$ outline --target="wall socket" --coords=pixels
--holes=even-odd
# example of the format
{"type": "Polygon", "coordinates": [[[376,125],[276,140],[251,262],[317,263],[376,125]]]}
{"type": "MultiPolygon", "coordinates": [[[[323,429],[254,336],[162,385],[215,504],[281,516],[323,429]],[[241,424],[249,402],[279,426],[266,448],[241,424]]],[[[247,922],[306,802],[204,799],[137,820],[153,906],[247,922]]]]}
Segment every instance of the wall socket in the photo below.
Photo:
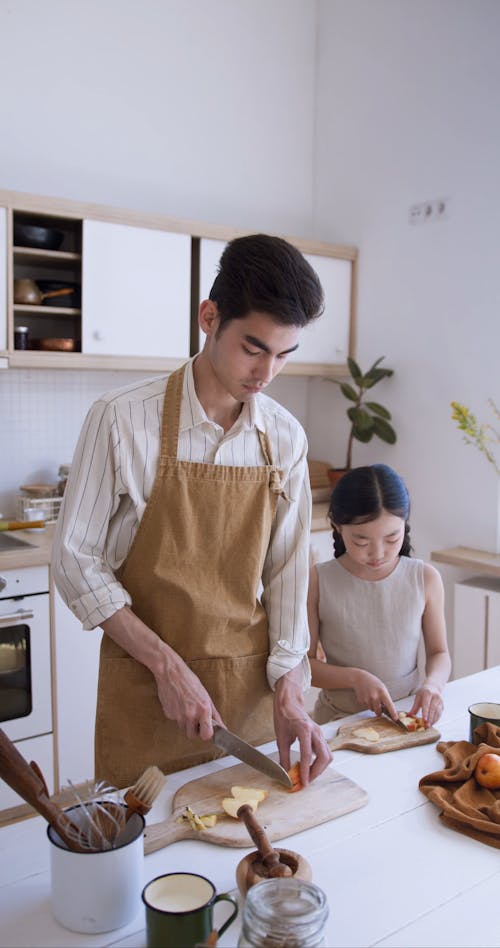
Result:
{"type": "Polygon", "coordinates": [[[414,225],[434,221],[445,220],[449,219],[449,214],[450,198],[439,198],[426,201],[410,206],[409,211],[409,223],[414,225]]]}

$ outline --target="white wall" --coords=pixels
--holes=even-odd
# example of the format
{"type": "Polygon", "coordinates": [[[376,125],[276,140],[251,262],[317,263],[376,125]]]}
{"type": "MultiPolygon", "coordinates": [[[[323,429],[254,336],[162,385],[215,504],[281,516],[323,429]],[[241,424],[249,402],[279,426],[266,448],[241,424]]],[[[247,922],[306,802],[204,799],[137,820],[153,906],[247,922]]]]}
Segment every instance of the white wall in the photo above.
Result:
{"type": "MultiPolygon", "coordinates": [[[[491,396],[500,404],[500,273],[498,251],[500,140],[499,104],[500,82],[500,3],[489,0],[320,0],[315,231],[325,238],[357,244],[360,250],[358,353],[363,367],[382,354],[396,375],[377,389],[377,397],[392,409],[399,440],[393,449],[376,442],[356,448],[355,463],[386,461],[405,475],[413,500],[413,539],[418,551],[426,557],[431,550],[459,544],[495,551],[498,478],[479,453],[463,443],[450,416],[450,400],[466,402],[483,420],[492,420],[486,400],[491,396]],[[408,223],[408,209],[414,203],[440,197],[450,198],[449,219],[414,227],[408,223]]],[[[317,382],[309,411],[320,415],[333,386],[317,382]]],[[[443,569],[444,576],[457,579],[458,571],[443,569]]],[[[335,430],[331,428],[331,447],[334,454],[335,430]]]]}
{"type": "MultiPolygon", "coordinates": [[[[1,1],[0,114],[0,188],[58,196],[228,225],[308,236],[312,223],[315,69],[315,3],[306,0],[42,0],[1,1]]],[[[0,510],[6,516],[15,514],[15,496],[21,484],[55,480],[59,464],[70,461],[84,413],[98,393],[128,381],[128,373],[11,370],[0,373],[0,510]]],[[[306,381],[279,380],[276,389],[293,411],[305,415],[306,381]]]]}

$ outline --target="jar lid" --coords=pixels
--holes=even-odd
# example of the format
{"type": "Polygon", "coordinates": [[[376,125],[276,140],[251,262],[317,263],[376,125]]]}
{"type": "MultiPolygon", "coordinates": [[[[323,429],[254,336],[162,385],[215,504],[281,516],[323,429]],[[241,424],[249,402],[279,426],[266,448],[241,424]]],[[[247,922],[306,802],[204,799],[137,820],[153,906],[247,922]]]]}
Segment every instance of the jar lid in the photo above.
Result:
{"type": "Polygon", "coordinates": [[[15,328],[15,332],[27,333],[28,331],[28,327],[24,326],[18,326],[15,328]]]}
{"type": "Polygon", "coordinates": [[[68,476],[70,472],[71,468],[71,465],[61,465],[59,468],[58,472],[58,476],[68,476]]]}

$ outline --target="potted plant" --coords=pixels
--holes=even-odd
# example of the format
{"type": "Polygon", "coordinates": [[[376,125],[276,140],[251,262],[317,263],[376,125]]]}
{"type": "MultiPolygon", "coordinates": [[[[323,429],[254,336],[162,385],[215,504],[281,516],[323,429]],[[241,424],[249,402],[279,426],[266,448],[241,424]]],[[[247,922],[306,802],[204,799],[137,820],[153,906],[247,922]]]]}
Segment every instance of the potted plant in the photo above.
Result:
{"type": "Polygon", "coordinates": [[[385,357],[379,357],[364,374],[357,362],[352,358],[346,359],[352,382],[329,379],[335,384],[339,385],[340,389],[347,400],[351,403],[347,410],[347,414],[351,423],[348,439],[345,468],[329,468],[328,475],[331,485],[335,484],[345,472],[351,469],[352,465],[353,440],[368,443],[375,436],[388,444],[394,444],[397,439],[396,432],[390,422],[392,416],[388,409],[379,403],[367,398],[371,389],[383,379],[389,377],[394,374],[392,369],[379,367],[385,357]]]}

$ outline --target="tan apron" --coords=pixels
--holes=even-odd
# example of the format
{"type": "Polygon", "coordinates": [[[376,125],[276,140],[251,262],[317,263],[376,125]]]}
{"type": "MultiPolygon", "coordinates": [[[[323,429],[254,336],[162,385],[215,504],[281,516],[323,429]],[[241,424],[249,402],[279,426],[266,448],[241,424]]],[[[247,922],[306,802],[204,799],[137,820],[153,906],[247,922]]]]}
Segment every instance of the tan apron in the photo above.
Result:
{"type": "MultiPolygon", "coordinates": [[[[269,648],[267,616],[257,596],[281,487],[281,475],[273,464],[267,437],[258,432],[266,464],[258,467],[234,467],[177,460],[177,445],[184,370],[184,366],[169,376],[164,404],[159,465],[152,492],[128,555],[118,575],[131,597],[133,612],[177,652],[202,682],[228,727],[254,745],[273,739],[273,699],[265,674],[269,648]]],[[[222,756],[212,743],[187,739],[173,722],[165,718],[157,694],[155,679],[149,670],[103,634],[101,649],[95,736],[96,779],[105,779],[119,788],[131,785],[148,765],[155,764],[167,773],[222,756]]]]}

